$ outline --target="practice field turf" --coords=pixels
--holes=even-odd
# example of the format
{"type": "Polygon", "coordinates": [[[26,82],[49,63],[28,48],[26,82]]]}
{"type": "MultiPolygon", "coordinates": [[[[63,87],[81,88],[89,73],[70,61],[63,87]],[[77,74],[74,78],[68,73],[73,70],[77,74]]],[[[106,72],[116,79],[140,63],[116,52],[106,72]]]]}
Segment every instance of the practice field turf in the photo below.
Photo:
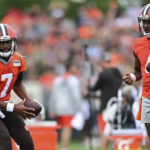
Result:
{"type": "MultiPolygon", "coordinates": [[[[95,147],[91,149],[90,148],[85,146],[81,143],[77,141],[73,141],[69,144],[69,148],[68,146],[69,150],[100,150],[99,147],[95,147]]],[[[60,142],[58,146],[59,147],[58,150],[60,150],[60,142]]],[[[108,150],[113,150],[109,148],[108,150]]]]}
{"type": "MultiPolygon", "coordinates": [[[[69,145],[69,150],[99,150],[101,149],[98,147],[94,147],[91,149],[90,148],[85,146],[81,143],[77,141],[72,141],[69,145]]],[[[111,147],[109,147],[108,150],[115,150],[111,147]]],[[[60,150],[60,143],[59,141],[58,150],[60,150]]],[[[144,150],[142,147],[141,150],[144,150]]]]}

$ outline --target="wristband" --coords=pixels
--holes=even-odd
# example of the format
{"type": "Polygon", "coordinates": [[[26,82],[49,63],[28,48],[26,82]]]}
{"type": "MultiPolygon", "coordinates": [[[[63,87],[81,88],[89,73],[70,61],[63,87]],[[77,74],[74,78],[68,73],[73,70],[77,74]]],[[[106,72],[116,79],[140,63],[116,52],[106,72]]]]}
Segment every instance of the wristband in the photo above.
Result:
{"type": "Polygon", "coordinates": [[[5,116],[1,110],[0,113],[0,118],[3,118],[1,119],[5,118],[5,116]]]}
{"type": "Polygon", "coordinates": [[[130,76],[134,82],[135,80],[136,82],[136,78],[135,74],[131,73],[130,72],[130,76]]]}
{"type": "Polygon", "coordinates": [[[6,111],[11,112],[13,112],[14,108],[14,104],[12,103],[7,103],[6,111]]]}

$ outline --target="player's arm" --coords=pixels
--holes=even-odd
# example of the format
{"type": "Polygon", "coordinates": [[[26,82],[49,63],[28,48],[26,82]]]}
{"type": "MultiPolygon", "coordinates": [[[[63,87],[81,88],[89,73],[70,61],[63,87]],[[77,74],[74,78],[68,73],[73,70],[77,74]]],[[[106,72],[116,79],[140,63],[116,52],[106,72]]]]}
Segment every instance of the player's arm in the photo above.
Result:
{"type": "Polygon", "coordinates": [[[134,70],[133,74],[136,76],[136,81],[139,81],[142,77],[141,68],[141,64],[139,59],[135,53],[133,53],[135,59],[134,70]]]}
{"type": "Polygon", "coordinates": [[[89,91],[93,91],[93,92],[101,89],[101,88],[104,84],[104,83],[107,79],[107,73],[106,75],[103,71],[102,73],[100,73],[96,82],[95,85],[91,86],[88,86],[89,91]]]}
{"type": "Polygon", "coordinates": [[[23,100],[26,99],[31,99],[28,95],[26,91],[25,87],[22,82],[23,76],[23,72],[19,72],[21,73],[19,74],[17,79],[14,85],[13,89],[14,91],[17,95],[19,97],[23,100]]]}
{"type": "MultiPolygon", "coordinates": [[[[18,77],[14,85],[13,89],[14,91],[17,95],[18,96],[24,101],[18,103],[14,105],[14,109],[13,111],[17,113],[23,117],[24,118],[31,118],[35,116],[34,113],[30,113],[34,111],[34,109],[32,108],[28,108],[24,106],[24,103],[26,99],[31,99],[28,95],[24,86],[22,82],[23,74],[23,72],[21,72],[18,76],[18,77]]],[[[7,107],[6,108],[7,110],[7,107]]]]}
{"type": "MultiPolygon", "coordinates": [[[[3,101],[0,101],[0,109],[5,110],[9,112],[15,112],[20,115],[24,118],[27,119],[25,118],[29,118],[29,119],[33,117],[35,117],[34,113],[31,113],[35,110],[32,108],[28,108],[24,106],[24,104],[25,100],[23,101],[22,101],[16,104],[11,103],[7,103],[3,101]]],[[[0,110],[0,118],[6,117],[5,116],[0,110]]]]}
{"type": "Polygon", "coordinates": [[[142,77],[141,68],[141,64],[139,59],[135,53],[133,52],[134,57],[135,61],[134,65],[134,69],[133,73],[127,73],[123,78],[123,79],[125,83],[130,85],[133,84],[134,81],[139,81],[142,77]]]}
{"type": "Polygon", "coordinates": [[[0,109],[6,110],[7,105],[8,104],[2,101],[0,101],[0,109]]]}

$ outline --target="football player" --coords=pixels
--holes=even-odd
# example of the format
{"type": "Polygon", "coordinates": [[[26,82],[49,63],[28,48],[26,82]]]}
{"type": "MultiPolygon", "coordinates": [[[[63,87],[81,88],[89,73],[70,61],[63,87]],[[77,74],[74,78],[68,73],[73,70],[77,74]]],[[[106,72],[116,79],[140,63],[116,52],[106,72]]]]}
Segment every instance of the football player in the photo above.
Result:
{"type": "Polygon", "coordinates": [[[11,138],[13,138],[18,145],[20,146],[20,150],[34,150],[34,145],[30,134],[28,130],[26,130],[25,124],[23,120],[23,118],[29,118],[29,119],[35,116],[33,112],[34,110],[35,109],[24,107],[24,103],[26,99],[31,99],[26,92],[25,88],[22,83],[23,73],[26,69],[26,66],[24,58],[21,54],[15,51],[16,49],[16,40],[17,38],[15,33],[11,26],[10,26],[6,24],[0,24],[0,149],[7,150],[12,150],[11,138]],[[9,100],[10,98],[10,93],[13,88],[14,92],[24,101],[22,101],[16,104],[14,104],[9,100]]]}
{"type": "Polygon", "coordinates": [[[142,8],[142,9],[138,18],[139,26],[139,30],[141,34],[141,37],[136,39],[134,44],[133,47],[133,53],[135,60],[134,69],[133,73],[127,73],[123,78],[124,82],[130,85],[134,83],[134,81],[138,81],[141,79],[143,80],[142,89],[142,96],[141,98],[139,110],[137,114],[137,120],[140,120],[145,124],[149,138],[150,140],[150,74],[147,69],[147,67],[150,61],[150,4],[147,5],[142,8]]]}

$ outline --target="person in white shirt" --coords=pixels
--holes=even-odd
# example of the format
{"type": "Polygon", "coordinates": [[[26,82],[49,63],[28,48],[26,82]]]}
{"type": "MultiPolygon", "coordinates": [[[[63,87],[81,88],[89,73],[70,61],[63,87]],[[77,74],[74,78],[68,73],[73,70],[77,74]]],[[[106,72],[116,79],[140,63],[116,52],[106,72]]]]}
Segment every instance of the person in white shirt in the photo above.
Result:
{"type": "Polygon", "coordinates": [[[52,90],[50,99],[49,108],[50,112],[49,113],[51,118],[56,117],[57,120],[59,125],[61,125],[61,144],[62,150],[67,150],[69,142],[71,137],[72,129],[71,122],[75,114],[80,110],[81,102],[81,94],[80,83],[78,78],[76,75],[78,74],[79,70],[79,69],[77,65],[78,64],[72,63],[67,67],[67,72],[60,76],[56,77],[52,90]]]}

